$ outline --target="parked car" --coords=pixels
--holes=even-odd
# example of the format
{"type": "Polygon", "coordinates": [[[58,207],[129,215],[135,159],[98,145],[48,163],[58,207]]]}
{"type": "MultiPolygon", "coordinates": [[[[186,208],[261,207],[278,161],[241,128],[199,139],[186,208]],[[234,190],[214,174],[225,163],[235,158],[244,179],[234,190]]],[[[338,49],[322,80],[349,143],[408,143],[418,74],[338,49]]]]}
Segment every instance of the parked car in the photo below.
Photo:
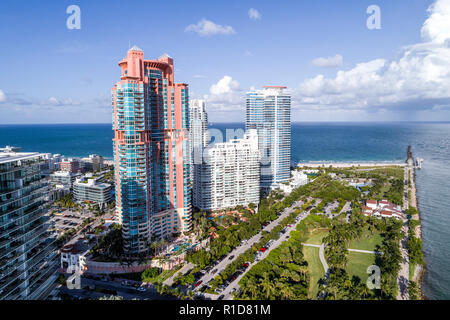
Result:
{"type": "Polygon", "coordinates": [[[260,248],[261,253],[262,252],[265,252],[267,250],[265,249],[267,248],[264,247],[260,248]]]}
{"type": "Polygon", "coordinates": [[[202,282],[202,280],[198,281],[196,284],[195,282],[195,287],[201,286],[200,285],[202,282]]]}
{"type": "Polygon", "coordinates": [[[231,260],[236,256],[233,255],[232,254],[229,258],[229,260],[231,260]]]}
{"type": "Polygon", "coordinates": [[[218,299],[219,300],[223,300],[224,296],[223,294],[219,296],[218,299]]]}

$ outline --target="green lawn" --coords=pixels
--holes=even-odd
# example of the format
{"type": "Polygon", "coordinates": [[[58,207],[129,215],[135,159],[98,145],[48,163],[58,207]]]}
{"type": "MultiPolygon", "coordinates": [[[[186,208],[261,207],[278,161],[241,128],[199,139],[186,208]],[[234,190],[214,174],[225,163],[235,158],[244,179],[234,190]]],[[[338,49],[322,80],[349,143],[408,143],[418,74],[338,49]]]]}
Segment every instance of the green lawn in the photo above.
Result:
{"type": "Polygon", "coordinates": [[[308,298],[312,299],[316,299],[318,291],[318,280],[324,276],[324,270],[319,258],[319,248],[315,247],[309,247],[303,246],[303,250],[304,258],[308,263],[308,272],[310,276],[310,283],[308,291],[308,298]]]}
{"type": "Polygon", "coordinates": [[[369,231],[365,230],[360,240],[356,239],[352,241],[351,240],[348,248],[355,249],[366,250],[371,251],[375,251],[375,246],[378,245],[376,244],[381,245],[382,241],[382,237],[381,237],[379,232],[376,231],[372,236],[369,231]]]}
{"type": "Polygon", "coordinates": [[[375,264],[375,254],[352,252],[350,251],[348,254],[348,262],[346,270],[351,279],[354,276],[358,276],[364,284],[366,282],[368,277],[367,270],[368,266],[375,264]]]}
{"type": "Polygon", "coordinates": [[[310,234],[305,243],[314,244],[318,244],[318,245],[322,244],[322,239],[328,235],[328,229],[314,229],[310,234]]]}
{"type": "Polygon", "coordinates": [[[412,263],[410,263],[409,266],[409,280],[412,281],[413,281],[415,271],[416,267],[416,265],[412,263]]]}

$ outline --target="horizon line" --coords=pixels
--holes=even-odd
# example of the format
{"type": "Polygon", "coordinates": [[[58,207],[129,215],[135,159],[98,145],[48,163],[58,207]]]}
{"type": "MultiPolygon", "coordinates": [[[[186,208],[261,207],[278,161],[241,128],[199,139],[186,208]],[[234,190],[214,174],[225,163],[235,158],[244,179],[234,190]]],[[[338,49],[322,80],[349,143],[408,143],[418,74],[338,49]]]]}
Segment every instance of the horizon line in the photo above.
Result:
{"type": "MultiPolygon", "coordinates": [[[[324,121],[312,120],[310,121],[291,121],[291,123],[450,123],[450,120],[442,121],[408,120],[398,120],[376,121],[378,120],[372,121],[368,120],[358,121],[350,121],[352,120],[344,121],[324,121]]],[[[95,122],[91,123],[75,122],[56,122],[54,123],[0,123],[0,126],[17,125],[112,125],[112,122],[95,122]]],[[[229,123],[245,123],[245,121],[211,121],[207,124],[222,123],[224,124],[229,123]]]]}

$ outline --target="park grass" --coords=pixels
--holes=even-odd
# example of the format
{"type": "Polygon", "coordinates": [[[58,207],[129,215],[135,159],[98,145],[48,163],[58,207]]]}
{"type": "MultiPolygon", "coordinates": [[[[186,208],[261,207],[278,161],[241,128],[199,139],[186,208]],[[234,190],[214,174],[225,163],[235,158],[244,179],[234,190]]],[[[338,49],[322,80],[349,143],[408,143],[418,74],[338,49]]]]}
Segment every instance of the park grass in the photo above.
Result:
{"type": "Polygon", "coordinates": [[[350,251],[348,254],[348,261],[347,265],[346,270],[350,277],[356,276],[360,278],[363,283],[366,282],[369,275],[367,272],[367,268],[371,265],[375,265],[375,254],[352,252],[350,251]]]}
{"type": "Polygon", "coordinates": [[[323,243],[322,242],[323,238],[327,236],[329,232],[328,229],[315,229],[311,231],[308,237],[304,242],[305,243],[311,244],[315,244],[319,245],[323,243]]]}
{"type": "Polygon", "coordinates": [[[319,279],[324,277],[324,270],[319,257],[319,248],[315,247],[309,247],[303,246],[303,252],[304,258],[308,263],[309,284],[308,293],[308,299],[316,299],[318,292],[318,283],[319,279]]]}
{"type": "Polygon", "coordinates": [[[381,245],[383,239],[379,232],[377,231],[374,232],[373,235],[366,229],[365,229],[363,234],[359,240],[357,239],[350,241],[349,246],[348,248],[355,249],[372,251],[376,251],[375,249],[376,245],[381,245]]]}
{"type": "Polygon", "coordinates": [[[409,264],[409,281],[414,281],[414,277],[416,266],[416,264],[410,263],[409,264]]]}

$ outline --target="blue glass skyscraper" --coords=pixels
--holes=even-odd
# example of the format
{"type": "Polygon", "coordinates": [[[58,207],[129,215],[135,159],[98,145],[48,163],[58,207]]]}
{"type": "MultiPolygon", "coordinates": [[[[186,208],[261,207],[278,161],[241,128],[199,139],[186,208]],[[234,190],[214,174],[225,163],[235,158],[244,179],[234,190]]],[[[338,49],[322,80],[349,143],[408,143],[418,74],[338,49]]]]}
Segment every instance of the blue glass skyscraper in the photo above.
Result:
{"type": "Polygon", "coordinates": [[[257,129],[259,149],[261,154],[261,175],[260,184],[262,189],[269,189],[276,184],[281,182],[285,182],[290,179],[291,125],[290,115],[291,111],[291,96],[283,91],[286,87],[280,86],[266,86],[261,90],[256,90],[247,93],[246,106],[246,130],[253,129],[257,129]]]}

